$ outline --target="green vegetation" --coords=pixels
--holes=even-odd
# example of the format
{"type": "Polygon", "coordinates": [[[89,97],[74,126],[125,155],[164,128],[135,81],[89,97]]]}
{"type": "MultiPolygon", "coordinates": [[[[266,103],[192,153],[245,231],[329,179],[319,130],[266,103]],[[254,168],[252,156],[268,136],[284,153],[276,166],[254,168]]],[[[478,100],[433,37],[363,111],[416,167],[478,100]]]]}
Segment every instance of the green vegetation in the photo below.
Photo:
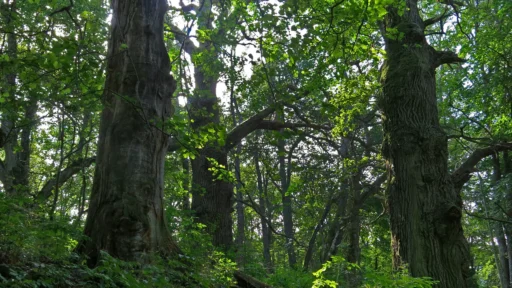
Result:
{"type": "Polygon", "coordinates": [[[194,1],[135,0],[0,0],[0,287],[317,287],[443,287],[512,287],[512,14],[511,0],[477,1],[390,0],[194,1]]]}

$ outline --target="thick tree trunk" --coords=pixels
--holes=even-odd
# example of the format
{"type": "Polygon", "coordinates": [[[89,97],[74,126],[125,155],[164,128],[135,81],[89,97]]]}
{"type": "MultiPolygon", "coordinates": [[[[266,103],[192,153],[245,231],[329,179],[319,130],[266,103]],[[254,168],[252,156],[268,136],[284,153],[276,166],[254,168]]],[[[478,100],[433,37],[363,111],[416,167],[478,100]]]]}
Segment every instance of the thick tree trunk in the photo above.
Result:
{"type": "MultiPolygon", "coordinates": [[[[2,137],[2,146],[4,150],[4,161],[0,160],[0,179],[6,192],[10,195],[16,194],[14,171],[18,165],[15,149],[17,145],[19,131],[16,127],[17,114],[15,109],[16,105],[16,79],[17,77],[15,65],[6,67],[5,79],[1,79],[3,84],[0,88],[0,93],[8,95],[4,105],[10,108],[2,111],[2,119],[0,128],[2,137]]],[[[5,25],[6,30],[11,33],[7,33],[7,46],[6,53],[11,60],[17,59],[17,41],[15,29],[16,2],[8,4],[1,2],[1,17],[5,25]]]]}
{"type": "Polygon", "coordinates": [[[426,41],[424,34],[424,25],[419,15],[416,0],[406,0],[406,8],[401,8],[402,17],[398,14],[398,9],[390,8],[383,24],[387,58],[382,68],[383,95],[380,100],[385,136],[382,152],[390,164],[388,194],[392,235],[393,265],[398,268],[406,264],[412,276],[418,277],[427,276],[439,281],[439,287],[468,287],[472,274],[469,268],[471,260],[467,242],[464,237],[461,223],[462,211],[462,201],[458,192],[454,188],[447,166],[447,138],[439,123],[435,85],[435,68],[442,64],[462,61],[455,54],[448,52],[437,52],[426,41]],[[393,28],[399,33],[391,33],[393,28]]]}
{"type": "Polygon", "coordinates": [[[95,265],[99,259],[99,252],[103,250],[120,259],[144,262],[148,253],[158,253],[166,255],[178,251],[167,228],[163,204],[164,166],[168,137],[163,131],[165,122],[171,114],[171,97],[177,85],[170,74],[170,62],[163,40],[163,20],[168,7],[166,0],[112,0],[113,13],[108,55],[107,76],[103,98],[104,106],[101,117],[96,167],[88,214],[85,226],[85,234],[91,239],[80,244],[77,251],[89,256],[89,265],[95,265]]]}
{"type": "MultiPolygon", "coordinates": [[[[217,164],[221,165],[228,170],[227,150],[216,142],[205,143],[204,148],[198,150],[198,155],[192,161],[192,208],[195,212],[198,222],[206,225],[206,229],[211,236],[214,245],[226,251],[233,247],[233,222],[231,216],[233,209],[233,186],[228,179],[219,179],[212,168],[217,164]]],[[[195,88],[193,97],[190,98],[189,117],[193,120],[192,127],[198,133],[209,125],[214,125],[213,129],[220,129],[220,108],[216,94],[218,75],[211,71],[205,71],[201,65],[196,65],[194,70],[195,88]]],[[[213,13],[200,13],[198,20],[198,29],[207,30],[213,30],[213,13]]],[[[211,41],[200,43],[200,46],[190,51],[192,58],[202,53],[216,55],[215,48],[211,41]]],[[[213,2],[205,1],[202,5],[202,11],[211,11],[213,2]]]]}
{"type": "Polygon", "coordinates": [[[222,148],[213,146],[207,146],[199,151],[199,155],[192,160],[193,181],[192,188],[193,195],[192,206],[192,210],[194,210],[198,222],[206,225],[208,233],[212,236],[212,240],[214,245],[224,250],[232,249],[233,243],[233,230],[232,232],[233,223],[231,215],[233,210],[233,189],[232,184],[225,180],[217,179],[217,177],[210,168],[216,167],[206,158],[212,158],[219,164],[227,168],[227,154],[222,148]]]}
{"type": "MultiPolygon", "coordinates": [[[[221,146],[216,143],[206,143],[204,148],[198,150],[197,156],[191,160],[192,174],[192,207],[199,223],[205,224],[208,232],[212,237],[212,241],[215,246],[226,251],[233,247],[233,223],[231,215],[233,211],[233,186],[228,179],[219,178],[214,169],[222,166],[228,170],[227,151],[221,146]]],[[[195,73],[196,88],[195,95],[190,100],[189,116],[194,121],[191,125],[193,129],[199,132],[208,125],[215,125],[219,124],[220,118],[220,113],[216,93],[217,79],[210,76],[206,76],[199,66],[195,73]]]]}

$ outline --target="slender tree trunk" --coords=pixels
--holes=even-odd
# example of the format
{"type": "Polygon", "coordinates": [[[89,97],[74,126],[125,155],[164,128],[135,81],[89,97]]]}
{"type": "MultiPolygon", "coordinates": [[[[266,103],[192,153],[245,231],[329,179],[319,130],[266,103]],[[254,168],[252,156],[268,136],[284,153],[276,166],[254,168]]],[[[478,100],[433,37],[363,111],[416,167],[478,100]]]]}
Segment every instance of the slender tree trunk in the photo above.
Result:
{"type": "MultiPolygon", "coordinates": [[[[496,222],[492,223],[494,233],[496,234],[492,237],[497,240],[498,254],[498,259],[499,263],[497,263],[500,280],[502,288],[509,288],[510,280],[508,256],[508,249],[503,226],[500,222],[496,222]]],[[[492,155],[493,173],[491,179],[492,185],[498,185],[498,184],[502,177],[500,161],[499,154],[492,155]]]]}
{"type": "MultiPolygon", "coordinates": [[[[361,172],[358,173],[352,177],[351,194],[348,200],[349,211],[348,218],[348,223],[346,231],[347,241],[347,247],[345,257],[348,263],[360,265],[360,255],[361,254],[359,242],[361,226],[361,219],[359,211],[360,207],[360,193],[362,188],[359,182],[361,172]]],[[[346,275],[348,287],[359,287],[361,280],[361,272],[357,269],[350,269],[346,275]]]]}
{"type": "Polygon", "coordinates": [[[189,210],[191,209],[190,202],[190,193],[191,189],[190,184],[190,163],[188,158],[184,158],[182,159],[182,163],[183,173],[185,173],[186,174],[185,179],[183,185],[186,191],[187,191],[183,198],[182,209],[185,210],[189,210]]]}
{"type": "Polygon", "coordinates": [[[510,282],[509,268],[508,255],[508,250],[504,232],[501,223],[495,223],[494,231],[496,231],[496,238],[498,246],[499,258],[499,263],[500,263],[498,271],[499,272],[500,280],[503,288],[509,288],[510,282]]]}
{"type": "Polygon", "coordinates": [[[64,150],[65,132],[65,128],[64,123],[65,119],[63,113],[59,118],[58,116],[59,122],[59,134],[58,138],[60,142],[58,156],[59,154],[59,163],[57,167],[56,182],[54,189],[54,195],[51,207],[49,214],[49,218],[52,222],[54,220],[54,216],[56,209],[60,192],[60,173],[62,169],[64,160],[64,150]]]}
{"type": "MultiPolygon", "coordinates": [[[[236,236],[237,260],[238,265],[242,267],[245,261],[244,256],[245,256],[244,245],[246,236],[245,233],[245,213],[244,209],[242,189],[241,168],[240,157],[242,150],[242,145],[240,141],[236,147],[234,158],[234,162],[235,178],[236,182],[235,186],[236,190],[236,200],[237,232],[236,236]]],[[[230,81],[230,107],[232,119],[234,127],[242,123],[243,119],[239,110],[235,95],[235,81],[230,81]]],[[[235,68],[233,65],[231,69],[235,68]]]]}
{"type": "Polygon", "coordinates": [[[336,202],[336,211],[328,231],[324,247],[321,259],[322,263],[329,261],[332,256],[336,255],[338,247],[341,242],[343,238],[343,230],[346,220],[342,220],[345,215],[347,207],[348,192],[345,191],[349,185],[343,182],[339,190],[336,202]]]}
{"type": "MultiPolygon", "coordinates": [[[[293,219],[292,202],[292,196],[288,193],[288,189],[290,184],[288,174],[290,172],[289,170],[287,174],[286,160],[285,139],[278,139],[278,148],[279,172],[281,183],[282,205],[283,209],[282,213],[283,217],[284,232],[286,239],[286,249],[288,256],[288,262],[290,267],[294,267],[297,261],[296,260],[295,250],[293,241],[294,237],[293,219]]],[[[292,154],[292,151],[288,152],[292,154]]]]}
{"type": "MultiPolygon", "coordinates": [[[[506,237],[507,245],[507,255],[509,271],[509,286],[512,287],[512,225],[508,224],[504,224],[505,233],[506,237]]],[[[503,151],[504,172],[504,176],[509,178],[512,171],[512,162],[509,156],[508,151],[503,151]]],[[[512,187],[506,187],[506,191],[508,191],[506,195],[506,207],[507,211],[510,211],[507,216],[512,219],[512,204],[512,187]]]]}
{"type": "Polygon", "coordinates": [[[170,62],[163,40],[163,20],[168,7],[166,0],[112,0],[113,14],[108,53],[107,75],[103,97],[104,107],[101,118],[95,175],[84,233],[91,239],[80,244],[77,250],[89,257],[89,266],[97,265],[101,249],[115,257],[125,260],[145,262],[149,253],[158,253],[162,255],[170,255],[178,250],[170,235],[166,221],[163,202],[164,174],[164,164],[167,147],[168,136],[163,132],[165,123],[172,112],[171,97],[177,85],[170,74],[170,62]]]}
{"type": "Polygon", "coordinates": [[[334,201],[332,198],[333,189],[331,189],[331,190],[326,207],[325,207],[321,217],[317,224],[316,224],[311,237],[310,238],[306,252],[306,253],[303,264],[303,269],[304,271],[308,271],[309,267],[309,265],[313,257],[313,254],[314,248],[318,234],[324,225],[323,224],[326,220],[330,212],[332,205],[334,201]]]}
{"type": "Polygon", "coordinates": [[[381,78],[383,90],[379,103],[383,113],[384,137],[383,154],[390,164],[388,194],[392,235],[393,265],[397,269],[406,264],[412,276],[418,277],[427,276],[439,281],[438,287],[469,287],[472,274],[470,267],[471,259],[467,242],[464,237],[461,223],[462,211],[462,202],[459,192],[454,188],[447,166],[448,152],[446,135],[440,126],[436,99],[435,70],[441,64],[462,61],[452,52],[438,52],[427,43],[424,34],[424,25],[419,13],[416,0],[406,0],[404,9],[390,8],[383,24],[383,31],[386,43],[386,60],[382,68],[381,78]],[[391,29],[397,29],[398,33],[391,33],[391,29]]]}
{"type": "Polygon", "coordinates": [[[273,273],[273,265],[271,255],[271,236],[267,221],[266,222],[265,217],[271,222],[271,213],[268,213],[270,209],[267,204],[268,200],[265,194],[263,182],[262,175],[259,163],[259,152],[257,149],[254,153],[254,158],[255,166],[257,177],[257,182],[259,206],[260,211],[261,215],[260,217],[262,233],[263,251],[264,264],[266,269],[268,273],[273,273]]]}

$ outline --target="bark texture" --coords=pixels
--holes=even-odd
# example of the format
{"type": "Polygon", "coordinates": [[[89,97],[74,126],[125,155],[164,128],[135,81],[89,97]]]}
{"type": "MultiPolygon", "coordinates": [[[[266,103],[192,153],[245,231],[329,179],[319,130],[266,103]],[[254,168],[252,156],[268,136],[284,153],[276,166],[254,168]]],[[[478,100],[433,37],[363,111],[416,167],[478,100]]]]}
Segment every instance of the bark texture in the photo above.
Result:
{"type": "MultiPolygon", "coordinates": [[[[17,65],[9,65],[9,67],[2,67],[2,71],[5,76],[2,80],[3,84],[0,88],[0,92],[7,94],[5,105],[5,110],[2,111],[0,130],[0,148],[3,148],[5,154],[4,161],[0,160],[0,179],[6,192],[10,195],[19,195],[28,192],[30,164],[30,153],[31,133],[36,113],[36,102],[34,101],[23,103],[16,97],[17,65]],[[24,110],[24,121],[19,121],[17,113],[19,108],[24,110]],[[18,145],[21,149],[17,149],[18,145]]],[[[9,3],[0,3],[0,16],[4,24],[6,30],[11,33],[6,33],[7,43],[6,53],[12,61],[18,58],[17,44],[18,46],[17,35],[15,32],[17,12],[16,1],[9,3]]]]}
{"type": "Polygon", "coordinates": [[[263,253],[264,265],[266,270],[269,274],[274,272],[273,264],[271,256],[272,235],[268,224],[266,220],[271,219],[272,213],[271,208],[271,204],[269,203],[266,191],[267,185],[264,185],[263,177],[262,172],[260,168],[259,151],[255,150],[254,154],[254,158],[255,168],[257,176],[257,183],[258,193],[259,207],[261,215],[260,216],[262,235],[263,249],[263,253]]]}
{"type": "Polygon", "coordinates": [[[406,265],[413,277],[428,276],[439,281],[438,287],[469,287],[472,274],[469,268],[471,260],[468,245],[461,226],[462,200],[454,186],[447,167],[447,136],[440,126],[436,99],[435,70],[441,64],[462,61],[450,52],[438,52],[427,43],[424,34],[425,25],[419,15],[416,0],[406,0],[404,8],[389,8],[383,27],[386,44],[387,59],[382,68],[381,80],[383,85],[383,92],[379,105],[382,110],[385,136],[383,147],[383,153],[389,163],[388,196],[392,234],[393,263],[395,268],[406,265]],[[392,33],[394,28],[399,33],[392,33]]]}
{"type": "Polygon", "coordinates": [[[112,0],[113,13],[108,55],[107,76],[103,98],[104,106],[101,116],[100,131],[94,179],[85,231],[90,240],[80,244],[78,251],[90,257],[89,265],[97,264],[100,250],[104,250],[113,256],[125,260],[145,262],[147,253],[159,253],[167,255],[178,250],[171,238],[166,223],[163,204],[163,189],[164,163],[169,137],[163,133],[165,120],[172,114],[171,97],[177,85],[170,74],[170,62],[163,40],[163,20],[168,7],[166,0],[112,0]]]}

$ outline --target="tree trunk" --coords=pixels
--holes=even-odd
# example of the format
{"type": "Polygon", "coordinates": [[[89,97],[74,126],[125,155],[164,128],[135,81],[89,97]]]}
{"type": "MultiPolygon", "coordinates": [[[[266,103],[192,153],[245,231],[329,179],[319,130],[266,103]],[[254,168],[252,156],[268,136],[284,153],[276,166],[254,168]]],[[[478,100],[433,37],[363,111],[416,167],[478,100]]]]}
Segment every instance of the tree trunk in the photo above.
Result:
{"type": "Polygon", "coordinates": [[[183,198],[182,205],[182,209],[186,211],[191,209],[190,204],[190,190],[191,192],[190,183],[190,166],[189,159],[185,157],[183,158],[182,159],[182,170],[185,175],[185,179],[183,183],[183,186],[186,191],[186,192],[183,198]]]}
{"type": "MultiPolygon", "coordinates": [[[[359,242],[361,226],[361,219],[359,211],[362,204],[360,202],[361,186],[359,182],[361,172],[359,171],[352,177],[351,194],[348,200],[349,207],[348,223],[346,231],[347,241],[347,249],[345,253],[345,257],[348,263],[360,265],[360,254],[361,254],[359,242]]],[[[346,275],[347,283],[347,287],[359,287],[361,280],[361,271],[357,269],[350,269],[346,275]]]]}
{"type": "Polygon", "coordinates": [[[501,284],[503,288],[509,288],[510,282],[509,268],[507,243],[505,237],[502,225],[501,223],[493,223],[495,227],[493,228],[496,232],[499,256],[499,268],[498,270],[501,284]]]}
{"type": "MultiPolygon", "coordinates": [[[[286,249],[288,256],[289,267],[294,267],[296,263],[296,258],[294,244],[293,240],[294,238],[293,217],[292,204],[292,197],[288,192],[289,184],[290,186],[288,174],[290,171],[287,172],[285,158],[286,153],[285,146],[285,140],[279,138],[278,143],[279,173],[281,181],[282,206],[283,211],[282,212],[283,218],[284,232],[286,239],[286,249]]],[[[289,153],[294,153],[291,149],[289,153]]]]}
{"type": "MultiPolygon", "coordinates": [[[[236,147],[234,158],[234,162],[235,178],[236,182],[235,186],[236,190],[236,205],[237,227],[236,242],[237,256],[236,260],[239,267],[243,267],[245,260],[245,256],[244,245],[246,236],[245,233],[245,227],[246,223],[245,218],[245,213],[243,201],[240,156],[242,152],[242,145],[240,141],[236,147]]],[[[235,81],[230,81],[230,93],[231,97],[230,106],[231,114],[234,127],[242,123],[243,119],[239,110],[235,95],[234,88],[236,84],[235,81]]],[[[233,70],[235,67],[231,67],[233,70]]]]}
{"type": "Polygon", "coordinates": [[[79,244],[78,251],[89,257],[88,264],[92,266],[98,263],[100,251],[104,250],[113,256],[125,260],[145,262],[149,253],[159,253],[166,256],[178,251],[169,233],[163,206],[164,166],[168,137],[163,131],[165,123],[172,112],[171,97],[177,86],[170,73],[170,62],[163,40],[163,20],[168,7],[166,0],[112,0],[113,13],[108,55],[107,74],[103,98],[104,106],[101,117],[96,167],[88,214],[84,232],[90,239],[79,244]]]}
{"type": "MultiPolygon", "coordinates": [[[[512,224],[504,224],[505,233],[507,242],[507,253],[509,272],[509,286],[512,287],[512,224]]],[[[512,162],[509,156],[508,151],[503,151],[504,172],[504,176],[509,178],[512,171],[512,162]]],[[[512,190],[510,187],[506,187],[507,192],[505,202],[507,211],[510,211],[512,211],[512,190]]],[[[512,214],[509,212],[508,214],[509,220],[512,214]]]]}
{"type": "MultiPolygon", "coordinates": [[[[1,94],[8,95],[4,105],[9,108],[2,112],[1,130],[2,140],[2,146],[5,152],[4,161],[0,160],[0,175],[5,191],[10,195],[16,194],[16,189],[13,172],[17,166],[17,162],[15,148],[17,145],[19,131],[16,127],[17,114],[16,103],[16,81],[17,75],[15,66],[11,64],[6,70],[4,82],[0,90],[1,94]]],[[[17,59],[17,41],[15,29],[16,2],[8,4],[1,2],[1,16],[6,28],[11,33],[7,33],[7,46],[6,53],[11,61],[17,59]]]]}
{"type": "Polygon", "coordinates": [[[256,150],[254,153],[255,168],[257,176],[257,182],[259,205],[260,213],[261,213],[260,217],[262,233],[263,251],[264,265],[266,269],[267,273],[273,273],[273,265],[270,250],[271,252],[271,236],[267,221],[265,221],[265,218],[271,221],[271,213],[269,213],[270,208],[267,204],[268,200],[265,193],[264,188],[263,182],[262,175],[259,163],[259,151],[256,150]]]}
{"type": "MultiPolygon", "coordinates": [[[[204,148],[198,150],[198,155],[192,161],[192,208],[195,212],[198,222],[207,225],[206,229],[211,236],[214,245],[226,251],[233,247],[233,222],[231,216],[233,209],[233,186],[228,179],[219,179],[212,169],[216,164],[221,165],[228,170],[227,150],[217,143],[212,141],[204,144],[204,148]]],[[[194,71],[195,86],[194,95],[190,98],[189,117],[194,121],[191,125],[194,131],[198,132],[210,125],[214,125],[213,129],[223,129],[218,127],[220,122],[220,108],[216,94],[218,75],[213,71],[206,71],[203,66],[196,64],[194,71]]],[[[216,57],[218,52],[211,41],[205,41],[196,48],[191,50],[191,58],[196,57],[201,54],[216,57]]],[[[213,13],[199,13],[198,20],[198,29],[213,31],[213,13]]],[[[213,3],[205,0],[202,5],[201,11],[211,11],[213,3]]],[[[207,61],[204,57],[201,61],[207,61]]]]}
{"type": "Polygon", "coordinates": [[[348,192],[344,191],[349,188],[345,180],[339,187],[338,195],[336,199],[336,211],[329,228],[327,234],[325,244],[321,258],[321,263],[325,263],[325,262],[330,260],[332,256],[336,254],[338,247],[341,242],[343,238],[343,231],[346,220],[343,219],[347,210],[347,206],[348,192]]]}
{"type": "Polygon", "coordinates": [[[221,179],[217,180],[217,176],[209,169],[215,167],[212,162],[206,158],[214,159],[219,165],[223,165],[227,170],[227,154],[221,147],[211,146],[207,146],[200,150],[198,155],[191,161],[193,174],[192,181],[192,191],[193,193],[192,208],[195,212],[198,222],[206,225],[208,233],[212,236],[213,245],[227,251],[233,246],[233,233],[232,228],[233,226],[231,214],[233,210],[233,188],[232,184],[225,180],[221,179]]]}
{"type": "Polygon", "coordinates": [[[397,269],[406,264],[412,276],[417,277],[427,276],[439,281],[438,287],[468,287],[472,274],[469,268],[471,261],[467,242],[464,237],[461,223],[462,211],[462,202],[459,192],[455,190],[447,167],[447,138],[439,123],[435,85],[435,69],[442,64],[462,61],[452,52],[438,52],[427,43],[424,34],[424,25],[419,15],[416,0],[406,0],[406,8],[400,9],[401,17],[397,8],[390,8],[383,24],[387,58],[382,68],[381,78],[383,91],[379,104],[383,114],[384,133],[383,154],[390,164],[388,199],[392,234],[393,266],[397,269]],[[398,33],[393,33],[391,29],[397,29],[398,33]]]}
{"type": "Polygon", "coordinates": [[[324,225],[324,223],[326,220],[330,212],[331,207],[334,201],[332,198],[332,196],[334,189],[331,189],[331,193],[330,191],[328,198],[328,201],[320,219],[317,224],[316,224],[311,237],[309,241],[304,259],[303,265],[303,269],[304,271],[308,271],[309,267],[309,265],[313,257],[313,254],[314,248],[318,234],[324,225]]]}

